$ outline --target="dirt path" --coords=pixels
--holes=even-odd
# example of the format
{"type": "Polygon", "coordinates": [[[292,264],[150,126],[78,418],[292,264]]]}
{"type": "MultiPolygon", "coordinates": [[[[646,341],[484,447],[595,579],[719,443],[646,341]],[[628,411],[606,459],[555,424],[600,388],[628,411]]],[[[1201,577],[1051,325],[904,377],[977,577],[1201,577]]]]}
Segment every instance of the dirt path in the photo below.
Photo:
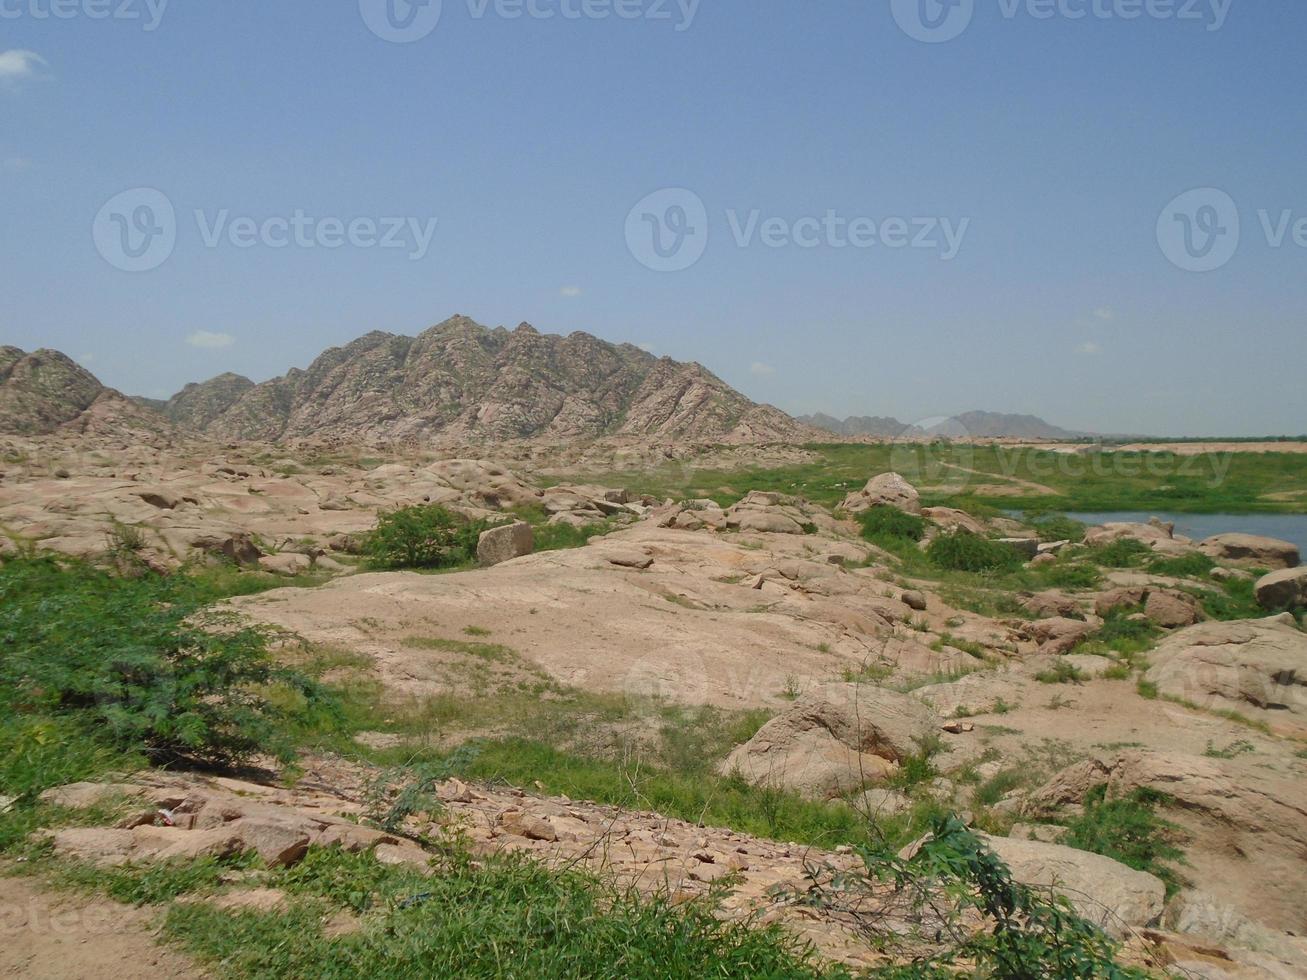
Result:
{"type": "Polygon", "coordinates": [[[0,876],[0,977],[22,977],[28,980],[70,980],[93,977],[109,980],[162,980],[174,978],[199,978],[207,976],[184,957],[156,944],[156,912],[124,905],[108,900],[52,891],[29,879],[0,876]]]}

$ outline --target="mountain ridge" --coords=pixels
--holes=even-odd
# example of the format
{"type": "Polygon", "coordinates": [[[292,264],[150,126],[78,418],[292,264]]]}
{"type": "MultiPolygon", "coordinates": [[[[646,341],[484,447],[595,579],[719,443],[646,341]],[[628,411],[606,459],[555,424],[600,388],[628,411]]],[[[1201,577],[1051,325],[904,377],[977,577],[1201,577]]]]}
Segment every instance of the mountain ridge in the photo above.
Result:
{"type": "Polygon", "coordinates": [[[804,441],[817,434],[773,406],[754,403],[698,363],[659,358],[630,344],[613,344],[579,331],[568,335],[542,334],[525,322],[514,330],[486,327],[457,314],[413,337],[374,330],[347,344],[324,351],[308,366],[258,384],[231,373],[185,387],[159,408],[176,425],[218,438],[272,441],[310,437],[491,439],[566,439],[608,435],[741,441],[804,441]]]}
{"type": "Polygon", "coordinates": [[[864,436],[907,439],[943,437],[953,439],[978,438],[1013,438],[1071,440],[1090,437],[1095,434],[1064,429],[1033,415],[1008,414],[976,410],[934,421],[928,426],[903,423],[893,417],[873,417],[851,416],[843,420],[821,413],[796,417],[798,421],[848,438],[864,436]]]}

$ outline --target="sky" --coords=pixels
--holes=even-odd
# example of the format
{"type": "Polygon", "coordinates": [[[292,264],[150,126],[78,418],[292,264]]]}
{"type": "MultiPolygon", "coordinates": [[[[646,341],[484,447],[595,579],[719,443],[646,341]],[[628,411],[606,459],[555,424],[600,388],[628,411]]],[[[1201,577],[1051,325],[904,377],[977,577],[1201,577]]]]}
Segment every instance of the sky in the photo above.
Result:
{"type": "Polygon", "coordinates": [[[1237,0],[674,0],[283,0],[0,0],[0,344],[60,349],[124,392],[159,397],[227,370],[264,381],[373,329],[412,335],[458,312],[491,326],[529,322],[544,333],[582,331],[704,365],[753,398],[796,413],[892,415],[907,423],[974,409],[1037,414],[1066,428],[1181,436],[1299,434],[1307,429],[1307,108],[1302,73],[1307,4],[1237,0]]]}

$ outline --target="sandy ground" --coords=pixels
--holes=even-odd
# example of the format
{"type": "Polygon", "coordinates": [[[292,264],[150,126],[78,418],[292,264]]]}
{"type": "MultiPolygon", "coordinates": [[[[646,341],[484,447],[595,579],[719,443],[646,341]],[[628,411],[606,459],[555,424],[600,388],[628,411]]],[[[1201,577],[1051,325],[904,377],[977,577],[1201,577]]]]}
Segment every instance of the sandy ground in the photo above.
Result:
{"type": "Polygon", "coordinates": [[[109,900],[54,892],[29,879],[0,876],[0,976],[45,980],[80,980],[93,977],[105,980],[165,980],[169,978],[198,978],[208,976],[185,957],[156,944],[156,911],[119,904],[109,900]]]}

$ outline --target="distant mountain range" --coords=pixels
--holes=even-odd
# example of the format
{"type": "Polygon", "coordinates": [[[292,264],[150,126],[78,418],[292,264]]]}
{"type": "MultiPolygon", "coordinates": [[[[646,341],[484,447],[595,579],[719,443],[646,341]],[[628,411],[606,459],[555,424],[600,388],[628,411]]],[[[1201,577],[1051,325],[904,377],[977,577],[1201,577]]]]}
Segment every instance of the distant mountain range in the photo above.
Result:
{"type": "Polygon", "coordinates": [[[800,416],[797,421],[842,436],[910,439],[927,438],[1011,438],[1064,440],[1084,438],[1093,434],[1068,430],[1053,425],[1035,416],[974,411],[947,418],[926,427],[906,424],[889,417],[865,417],[853,416],[842,420],[823,414],[800,416]]]}
{"type": "Polygon", "coordinates": [[[273,441],[298,438],[358,440],[425,439],[488,441],[515,439],[565,440],[608,435],[719,442],[807,442],[821,435],[772,406],[756,404],[698,364],[659,358],[629,344],[613,345],[580,331],[565,337],[539,333],[529,325],[490,329],[460,315],[411,338],[377,331],[321,354],[309,367],[260,384],[231,373],[186,387],[169,399],[129,399],[102,385],[93,375],[59,352],[0,348],[0,433],[37,434],[77,427],[89,414],[122,419],[124,423],[230,439],[273,441]]]}

